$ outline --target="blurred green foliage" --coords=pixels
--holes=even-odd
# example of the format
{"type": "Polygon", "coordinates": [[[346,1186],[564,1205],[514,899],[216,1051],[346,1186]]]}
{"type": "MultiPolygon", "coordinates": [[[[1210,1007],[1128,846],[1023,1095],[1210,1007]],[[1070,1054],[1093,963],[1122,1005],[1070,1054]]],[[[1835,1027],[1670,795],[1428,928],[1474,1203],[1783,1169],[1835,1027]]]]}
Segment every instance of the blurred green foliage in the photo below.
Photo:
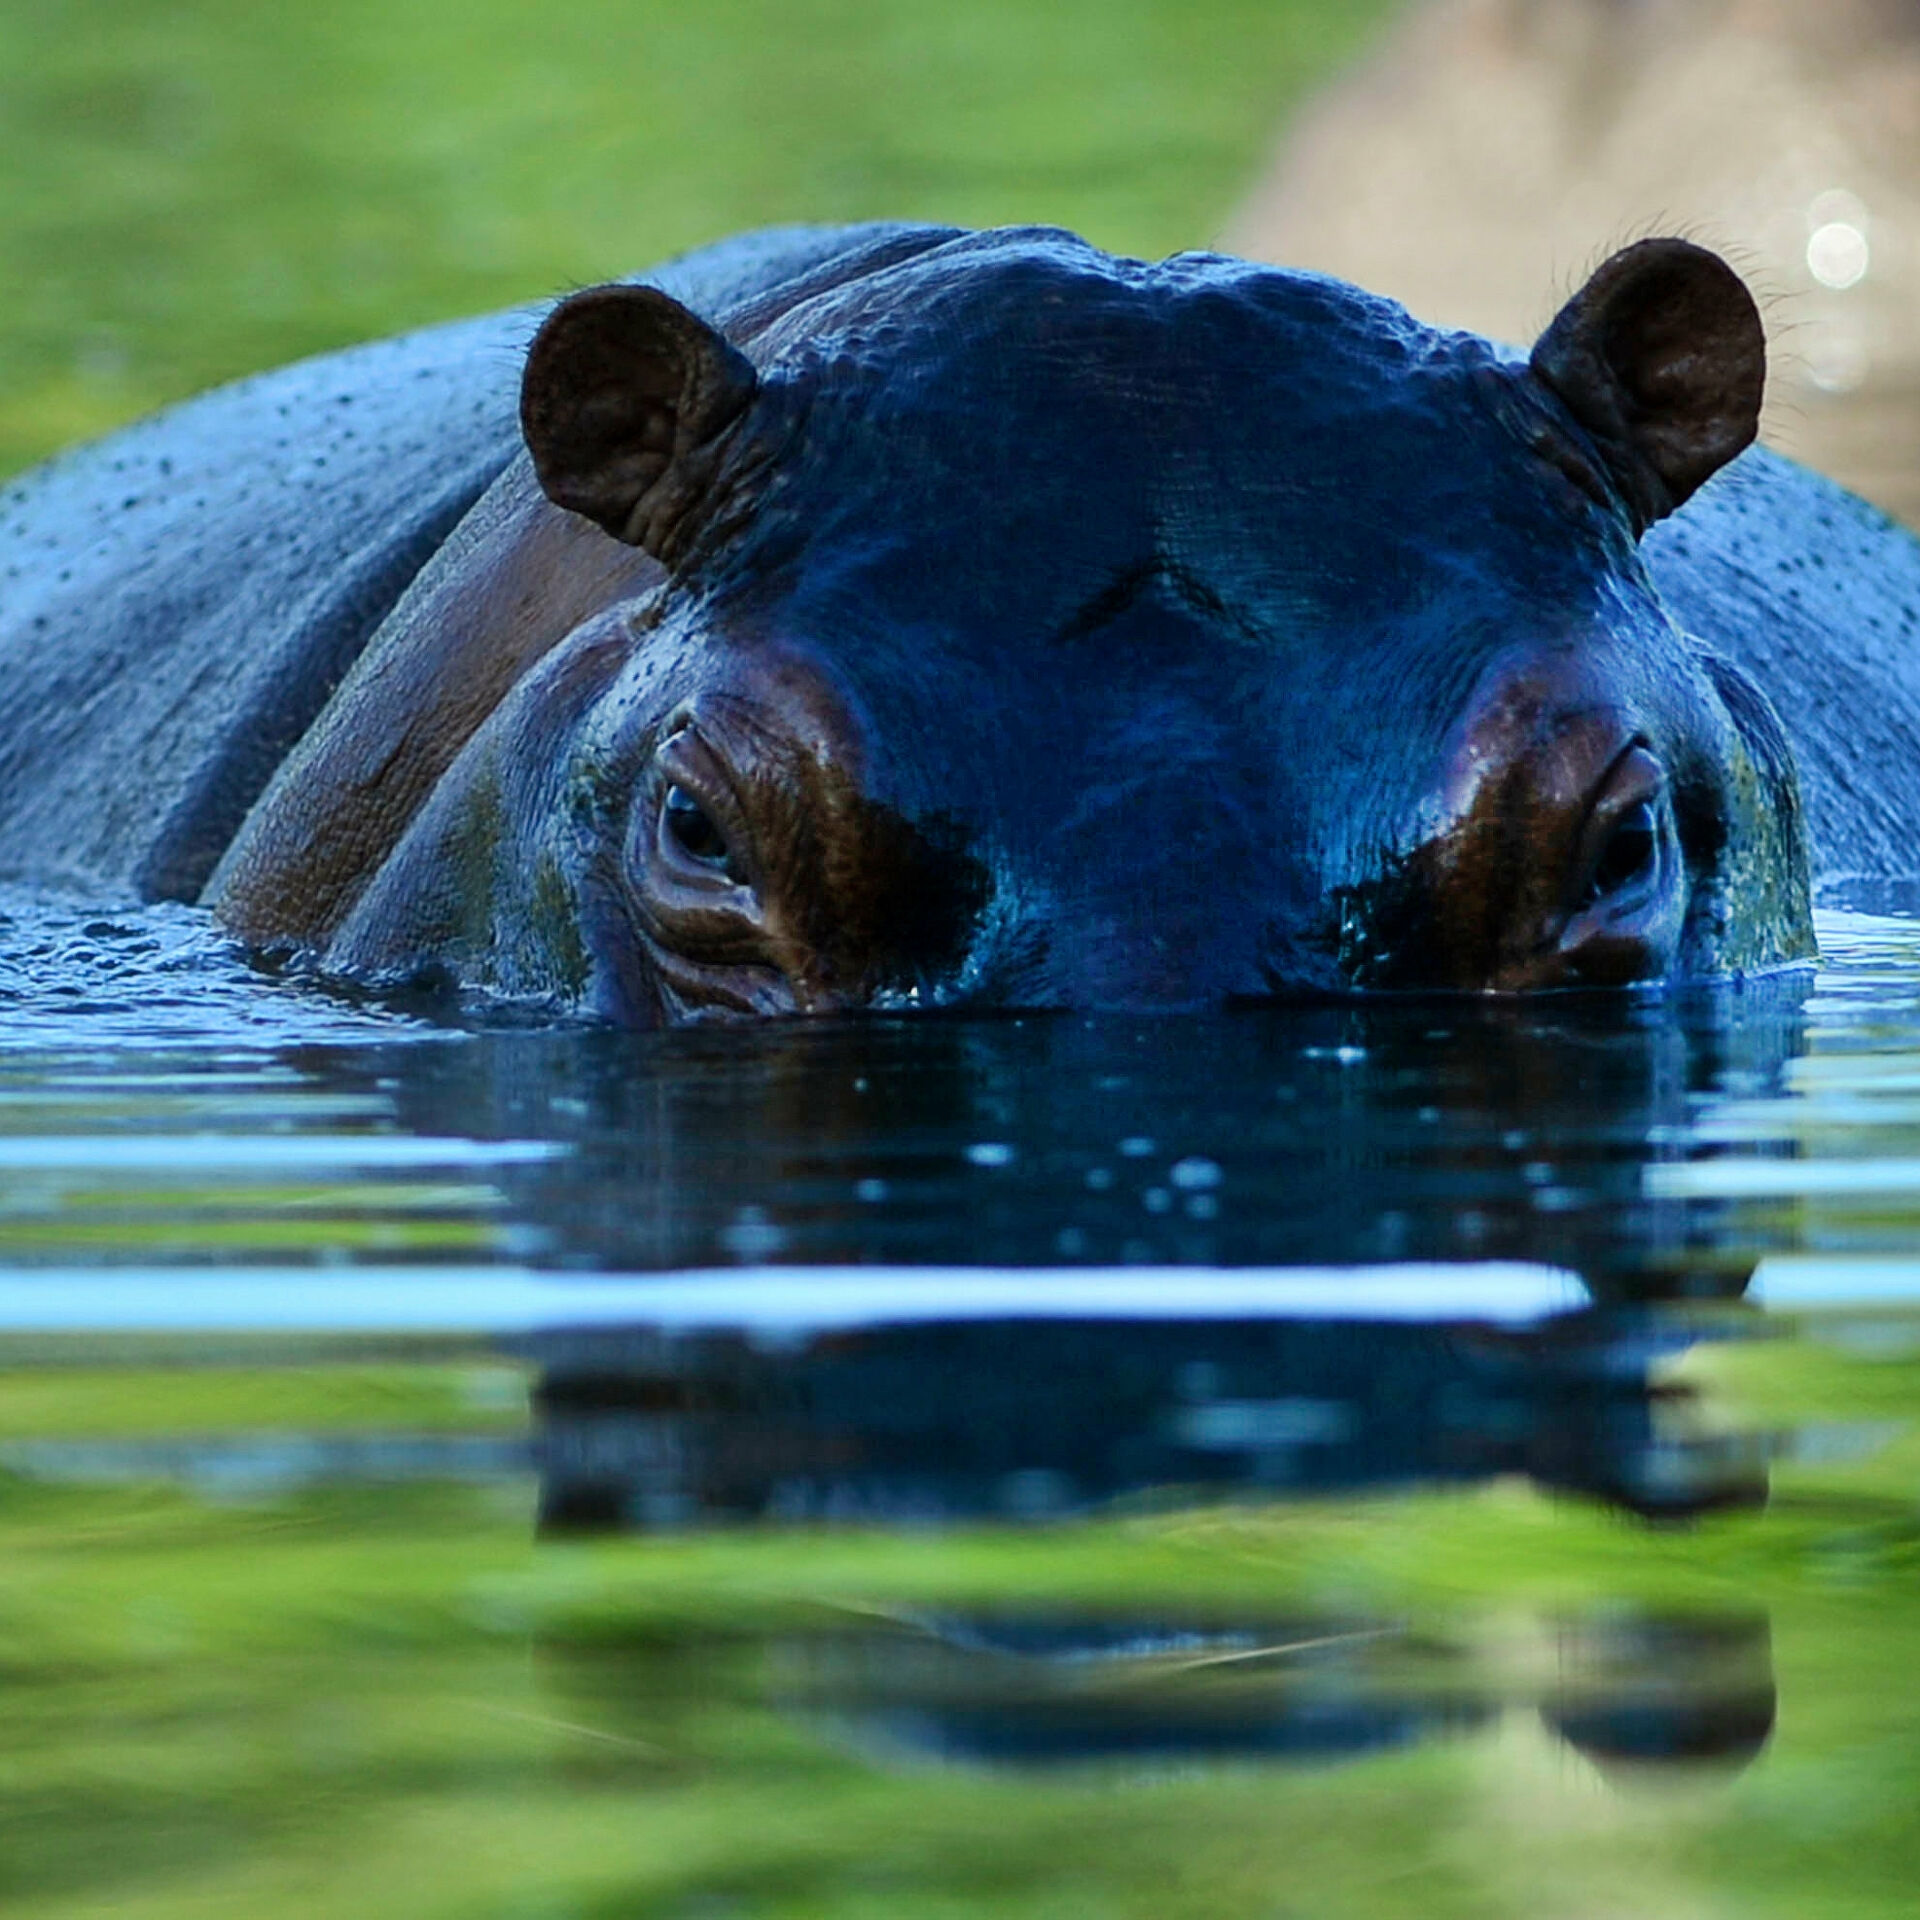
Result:
{"type": "Polygon", "coordinates": [[[0,23],[0,472],[220,379],[348,342],[589,282],[756,223],[902,217],[984,224],[1035,220],[1072,226],[1112,249],[1152,254],[1205,243],[1258,162],[1287,106],[1361,42],[1388,4],[1381,0],[794,0],[591,0],[557,9],[517,0],[340,0],[324,8],[274,8],[233,0],[9,0],[0,23]]]}
{"type": "Polygon", "coordinates": [[[120,1367],[0,1365],[0,1440],[78,1437],[200,1435],[225,1432],[296,1431],[305,1434],[390,1428],[410,1432],[518,1430],[526,1420],[525,1371],[480,1354],[460,1366],[407,1361],[262,1365],[155,1364],[144,1354],[141,1362],[120,1367]]]}

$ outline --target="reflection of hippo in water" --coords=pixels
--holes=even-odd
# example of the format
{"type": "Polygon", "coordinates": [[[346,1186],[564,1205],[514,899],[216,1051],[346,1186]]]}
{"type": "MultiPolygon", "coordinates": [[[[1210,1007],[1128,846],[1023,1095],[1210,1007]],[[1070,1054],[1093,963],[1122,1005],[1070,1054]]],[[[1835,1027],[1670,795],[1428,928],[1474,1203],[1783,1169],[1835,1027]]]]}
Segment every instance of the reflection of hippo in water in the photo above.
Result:
{"type": "Polygon", "coordinates": [[[0,870],[202,898],[245,937],[359,976],[443,975],[635,1021],[927,1000],[1181,1007],[1279,991],[1602,984],[1764,967],[1808,955],[1810,870],[1905,874],[1920,821],[1920,547],[1853,500],[1763,453],[1694,497],[1753,437],[1764,357],[1752,301],[1717,258],[1677,241],[1646,242],[1604,265],[1523,361],[1337,283],[1200,255],[1143,267],[1056,233],[871,228],[756,236],[560,304],[522,355],[533,315],[471,323],[301,366],[213,396],[47,468],[7,495],[0,527],[0,870]],[[519,454],[511,390],[524,357],[519,454]]]}

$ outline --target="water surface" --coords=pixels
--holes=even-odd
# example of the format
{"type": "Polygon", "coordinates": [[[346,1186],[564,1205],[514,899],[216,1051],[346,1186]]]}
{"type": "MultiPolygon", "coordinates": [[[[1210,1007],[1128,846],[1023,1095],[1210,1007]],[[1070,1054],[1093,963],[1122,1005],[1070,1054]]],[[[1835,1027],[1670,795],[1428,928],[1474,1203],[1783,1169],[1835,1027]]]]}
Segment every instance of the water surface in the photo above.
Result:
{"type": "Polygon", "coordinates": [[[431,1003],[372,1003],[253,970],[193,913],[0,897],[0,1595],[9,1712],[0,1721],[0,1875],[21,1912],[360,1914],[1889,1914],[1911,1910],[1920,1765],[1920,926],[1829,914],[1820,971],[1671,996],[1269,1009],[1209,1019],[929,1018],[631,1036],[431,1003]]]}

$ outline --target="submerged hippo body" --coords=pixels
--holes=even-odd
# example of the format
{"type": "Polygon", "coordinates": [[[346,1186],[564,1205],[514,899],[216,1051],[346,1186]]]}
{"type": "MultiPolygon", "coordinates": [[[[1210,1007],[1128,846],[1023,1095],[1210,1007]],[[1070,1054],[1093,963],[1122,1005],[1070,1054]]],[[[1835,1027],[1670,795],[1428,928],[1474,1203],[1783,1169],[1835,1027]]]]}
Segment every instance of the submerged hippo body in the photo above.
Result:
{"type": "Polygon", "coordinates": [[[318,360],[215,393],[50,465],[0,495],[0,875],[202,900],[247,940],[362,978],[443,977],[633,1022],[917,1001],[1144,1007],[1362,988],[1522,989],[1719,975],[1807,959],[1813,885],[1920,873],[1920,544],[1833,486],[1749,445],[1764,358],[1751,300],[1719,260],[1681,242],[1648,241],[1606,263],[1525,359],[1333,281],[1201,255],[1144,266],[1053,232],[871,227],[749,235],[625,285],[318,360]]]}

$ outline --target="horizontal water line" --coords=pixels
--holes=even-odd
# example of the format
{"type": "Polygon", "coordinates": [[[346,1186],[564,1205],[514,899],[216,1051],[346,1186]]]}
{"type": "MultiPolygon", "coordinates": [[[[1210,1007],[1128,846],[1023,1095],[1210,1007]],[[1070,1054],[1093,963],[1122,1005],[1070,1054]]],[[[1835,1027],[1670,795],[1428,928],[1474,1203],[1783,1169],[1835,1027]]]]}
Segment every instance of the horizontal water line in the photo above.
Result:
{"type": "Polygon", "coordinates": [[[1840,1160],[1730,1157],[1650,1164],[1643,1170],[1643,1189],[1649,1197],[1671,1199],[1747,1199],[1920,1193],[1920,1158],[1840,1160]]]}
{"type": "Polygon", "coordinates": [[[733,1329],[776,1335],[889,1323],[1020,1318],[1215,1320],[1277,1318],[1413,1322],[1483,1321],[1519,1325],[1590,1304],[1583,1282],[1569,1270],[1524,1262],[1228,1269],[1175,1266],[1100,1269],[840,1266],[691,1270],[660,1274],[561,1275],[505,1266],[409,1267],[75,1268],[0,1269],[0,1332],[373,1332],[520,1333],[573,1326],[655,1326],[670,1330],[733,1329]]]}
{"type": "Polygon", "coordinates": [[[1859,1256],[1777,1255],[1761,1260],[1748,1286],[1746,1298],[1773,1309],[1910,1304],[1920,1306],[1920,1256],[1859,1256]]]}
{"type": "Polygon", "coordinates": [[[530,1140],[496,1141],[397,1134],[332,1134],[146,1133],[0,1136],[0,1173],[23,1171],[151,1171],[266,1168],[374,1169],[523,1164],[562,1158],[572,1149],[565,1143],[530,1140]]]}

